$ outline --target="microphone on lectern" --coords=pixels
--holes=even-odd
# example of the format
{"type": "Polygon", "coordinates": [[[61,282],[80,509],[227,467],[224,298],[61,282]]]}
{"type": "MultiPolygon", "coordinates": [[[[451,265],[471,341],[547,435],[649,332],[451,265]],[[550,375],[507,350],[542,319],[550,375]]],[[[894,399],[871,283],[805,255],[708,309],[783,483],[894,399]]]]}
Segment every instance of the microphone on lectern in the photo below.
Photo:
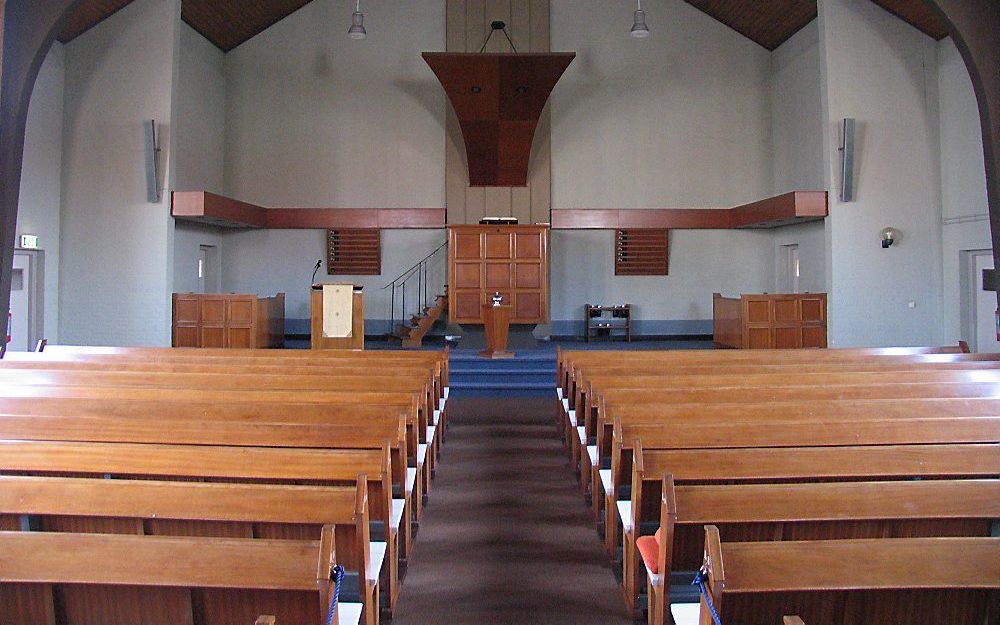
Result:
{"type": "Polygon", "coordinates": [[[315,277],[319,269],[322,264],[322,258],[318,259],[317,260],[312,274],[311,283],[311,284],[315,284],[315,277]]]}

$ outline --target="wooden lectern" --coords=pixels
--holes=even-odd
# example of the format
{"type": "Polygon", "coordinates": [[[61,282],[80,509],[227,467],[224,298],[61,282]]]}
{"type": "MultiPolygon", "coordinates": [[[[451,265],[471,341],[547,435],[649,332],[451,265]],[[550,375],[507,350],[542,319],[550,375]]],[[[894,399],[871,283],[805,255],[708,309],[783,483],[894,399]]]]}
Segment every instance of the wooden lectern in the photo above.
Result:
{"type": "Polygon", "coordinates": [[[324,336],[324,301],[322,284],[313,284],[311,290],[310,309],[311,349],[364,349],[364,324],[363,287],[353,285],[352,302],[351,332],[349,336],[343,337],[332,337],[324,336]]]}
{"type": "Polygon", "coordinates": [[[503,305],[495,306],[491,304],[482,304],[481,312],[485,327],[487,345],[487,349],[479,353],[481,357],[495,359],[508,359],[514,357],[514,353],[507,351],[507,345],[509,330],[511,310],[511,305],[503,305]]]}

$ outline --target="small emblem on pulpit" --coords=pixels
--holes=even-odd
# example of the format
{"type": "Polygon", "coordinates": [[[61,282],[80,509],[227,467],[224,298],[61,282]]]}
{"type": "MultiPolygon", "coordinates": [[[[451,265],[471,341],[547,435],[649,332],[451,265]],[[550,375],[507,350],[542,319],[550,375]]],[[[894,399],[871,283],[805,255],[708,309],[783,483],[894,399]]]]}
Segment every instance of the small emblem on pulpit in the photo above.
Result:
{"type": "Polygon", "coordinates": [[[495,293],[491,298],[492,306],[497,307],[501,306],[503,302],[503,296],[499,292],[495,292],[495,293]]]}

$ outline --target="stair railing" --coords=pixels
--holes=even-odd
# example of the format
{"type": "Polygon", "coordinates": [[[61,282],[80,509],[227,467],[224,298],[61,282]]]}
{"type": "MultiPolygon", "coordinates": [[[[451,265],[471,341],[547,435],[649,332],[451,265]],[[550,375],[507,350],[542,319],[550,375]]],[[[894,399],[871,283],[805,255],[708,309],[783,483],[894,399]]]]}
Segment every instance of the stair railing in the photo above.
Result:
{"type": "MultiPolygon", "coordinates": [[[[408,310],[407,305],[407,284],[412,288],[416,284],[416,310],[420,313],[427,309],[432,295],[432,289],[430,285],[431,271],[431,265],[446,259],[446,255],[440,252],[446,249],[448,244],[447,240],[383,287],[382,290],[390,289],[389,304],[390,310],[388,335],[400,338],[401,334],[398,330],[405,322],[408,310]],[[400,313],[398,326],[396,315],[397,308],[400,313]],[[400,302],[397,307],[397,298],[400,302]]],[[[411,292],[411,304],[415,301],[411,292]]],[[[445,286],[443,281],[440,286],[445,286]]]]}

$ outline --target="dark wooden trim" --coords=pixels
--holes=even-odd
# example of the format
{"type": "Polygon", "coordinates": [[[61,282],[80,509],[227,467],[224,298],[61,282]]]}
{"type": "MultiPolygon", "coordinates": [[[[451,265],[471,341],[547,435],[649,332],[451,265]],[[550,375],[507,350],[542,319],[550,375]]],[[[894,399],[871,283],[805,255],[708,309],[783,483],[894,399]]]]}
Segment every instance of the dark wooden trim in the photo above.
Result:
{"type": "Polygon", "coordinates": [[[652,209],[552,209],[551,226],[555,229],[609,229],[632,228],[689,229],[768,228],[823,219],[828,215],[826,191],[796,191],[731,208],[707,209],[684,209],[674,208],[652,209]]]}
{"type": "Polygon", "coordinates": [[[258,206],[206,192],[196,192],[173,192],[171,214],[178,219],[203,223],[224,227],[266,228],[266,210],[258,206]]]}
{"type": "Polygon", "coordinates": [[[202,191],[173,192],[171,214],[177,219],[230,228],[307,229],[353,228],[385,229],[445,228],[445,208],[266,208],[202,191]]]}

